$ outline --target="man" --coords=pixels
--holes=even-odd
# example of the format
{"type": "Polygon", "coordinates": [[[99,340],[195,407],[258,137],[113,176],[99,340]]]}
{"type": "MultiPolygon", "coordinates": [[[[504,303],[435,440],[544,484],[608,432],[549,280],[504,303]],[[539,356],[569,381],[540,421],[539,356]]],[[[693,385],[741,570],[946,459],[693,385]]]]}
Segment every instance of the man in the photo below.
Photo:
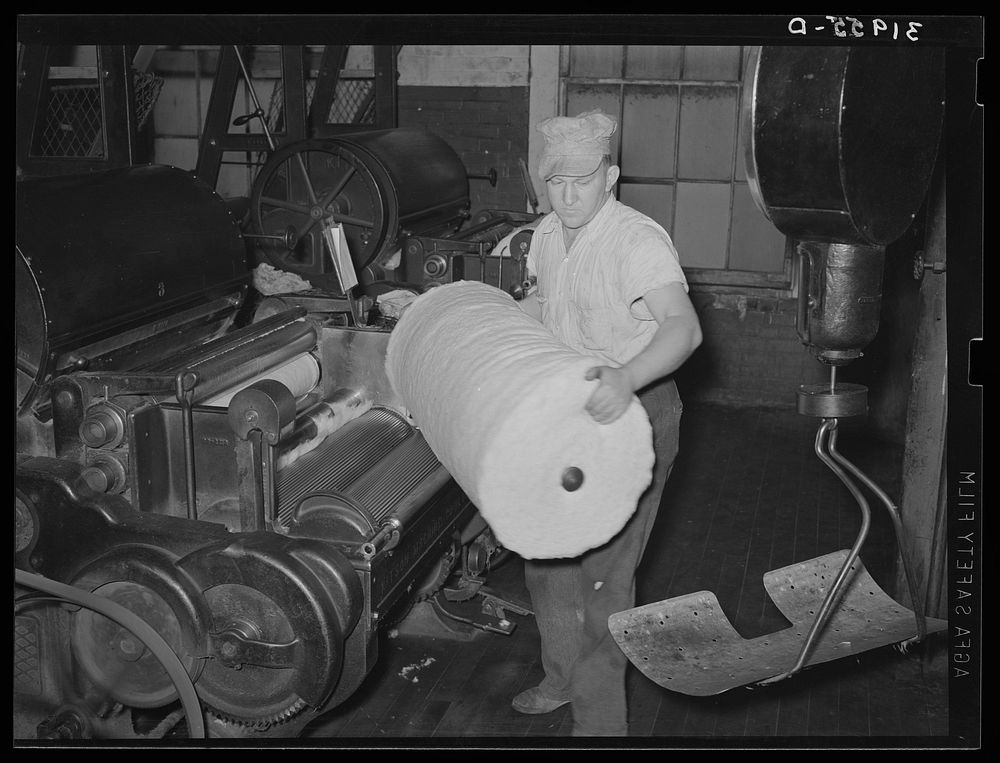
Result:
{"type": "Polygon", "coordinates": [[[610,159],[610,138],[617,126],[613,119],[597,110],[574,117],[554,117],[538,125],[546,141],[539,168],[553,211],[536,224],[527,261],[528,271],[537,277],[537,290],[521,304],[564,343],[596,359],[586,378],[598,381],[586,408],[596,421],[607,425],[623,414],[637,393],[652,423],[656,456],[652,482],[625,528],[606,544],[573,559],[525,560],[525,577],[540,633],[544,680],[513,698],[512,707],[521,713],[546,713],[571,702],[574,735],[628,735],[625,683],[627,661],[607,627],[608,616],[635,606],[635,574],[657,513],[661,495],[677,451],[681,404],[672,375],[701,343],[701,330],[675,250],[667,232],[650,218],[618,202],[612,192],[621,171],[610,159]]]}

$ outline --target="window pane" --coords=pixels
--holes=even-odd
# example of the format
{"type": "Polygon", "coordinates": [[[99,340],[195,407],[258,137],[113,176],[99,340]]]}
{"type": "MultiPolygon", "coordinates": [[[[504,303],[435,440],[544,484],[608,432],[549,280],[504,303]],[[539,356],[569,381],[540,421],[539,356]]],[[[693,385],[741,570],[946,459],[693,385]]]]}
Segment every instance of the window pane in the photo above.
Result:
{"type": "Polygon", "coordinates": [[[36,157],[83,158],[98,159],[106,157],[106,149],[103,119],[104,110],[97,68],[98,58],[96,46],[54,46],[49,54],[47,77],[41,98],[45,106],[37,112],[38,121],[34,124],[30,155],[36,157]]]}
{"type": "MultiPolygon", "coordinates": [[[[619,99],[620,87],[616,85],[586,85],[570,84],[567,90],[566,116],[575,116],[583,112],[593,110],[598,108],[614,118],[616,122],[620,120],[620,106],[619,99]]],[[[612,136],[611,145],[612,158],[618,162],[618,148],[621,137],[620,125],[612,136]]]]}
{"type": "Polygon", "coordinates": [[[620,77],[622,73],[622,67],[623,45],[589,45],[585,46],[573,45],[570,51],[570,76],[577,77],[620,77]]]}
{"type": "Polygon", "coordinates": [[[684,80],[738,80],[740,76],[740,58],[741,50],[740,46],[686,46],[684,57],[684,80]]]}
{"type": "Polygon", "coordinates": [[[682,264],[686,267],[722,269],[726,267],[726,260],[730,216],[730,185],[723,183],[678,183],[676,191],[675,234],[673,238],[678,250],[682,264]]]}
{"type": "Polygon", "coordinates": [[[692,86],[682,88],[678,177],[694,179],[710,179],[727,180],[732,179],[737,115],[737,87],[712,87],[692,86]]]}
{"type": "Polygon", "coordinates": [[[649,216],[666,229],[669,233],[672,229],[672,213],[674,190],[672,185],[621,184],[619,197],[621,202],[649,216]]]}
{"type": "Polygon", "coordinates": [[[683,55],[683,46],[629,45],[626,50],[626,78],[669,80],[680,78],[681,66],[683,55]]]}
{"type": "Polygon", "coordinates": [[[629,176],[668,178],[674,177],[674,156],[677,126],[677,88],[673,86],[629,86],[625,88],[623,122],[621,126],[622,152],[621,165],[622,173],[629,176]]]}
{"type": "Polygon", "coordinates": [[[763,215],[755,205],[747,185],[743,183],[736,183],[734,187],[732,239],[730,245],[731,252],[729,265],[730,269],[771,272],[781,272],[784,264],[785,238],[763,215]]]}

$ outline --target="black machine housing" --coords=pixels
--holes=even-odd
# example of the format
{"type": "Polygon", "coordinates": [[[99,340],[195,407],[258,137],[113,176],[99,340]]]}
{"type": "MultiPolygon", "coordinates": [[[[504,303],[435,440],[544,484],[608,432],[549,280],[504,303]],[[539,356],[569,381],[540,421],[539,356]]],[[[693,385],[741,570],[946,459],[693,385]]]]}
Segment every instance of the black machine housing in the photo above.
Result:
{"type": "MultiPolygon", "coordinates": [[[[179,689],[154,651],[110,616],[45,594],[36,581],[55,581],[108,599],[152,625],[178,657],[204,710],[210,737],[297,736],[314,717],[339,705],[358,688],[378,660],[380,634],[457,572],[475,578],[501,550],[467,498],[440,464],[397,400],[382,371],[389,329],[343,319],[344,294],[327,308],[298,304],[239,320],[249,304],[253,252],[228,204],[190,173],[166,166],[139,166],[103,172],[20,181],[17,188],[16,296],[17,400],[14,725],[16,738],[158,738],[184,728],[179,689]],[[268,375],[275,369],[300,367],[315,371],[317,378],[301,390],[268,375]]],[[[450,212],[424,235],[455,235],[450,212]]],[[[438,142],[397,143],[382,135],[380,143],[401,152],[438,142]]],[[[346,155],[371,140],[348,138],[332,152],[346,155]]],[[[380,209],[414,209],[410,200],[382,200],[380,209]]],[[[409,232],[392,228],[382,238],[402,241],[409,232]]],[[[365,268],[378,254],[372,250],[357,265],[365,268]]]]}

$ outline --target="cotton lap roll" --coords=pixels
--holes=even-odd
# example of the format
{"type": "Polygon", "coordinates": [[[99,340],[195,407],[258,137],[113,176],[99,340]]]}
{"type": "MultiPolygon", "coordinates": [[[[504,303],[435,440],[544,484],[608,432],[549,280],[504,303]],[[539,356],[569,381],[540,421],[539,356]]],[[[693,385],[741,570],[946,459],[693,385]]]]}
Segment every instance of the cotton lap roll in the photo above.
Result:
{"type": "Polygon", "coordinates": [[[610,424],[598,424],[584,409],[598,382],[585,380],[586,370],[602,363],[562,344],[535,319],[527,315],[505,291],[477,282],[462,281],[435,287],[417,298],[405,311],[389,337],[385,369],[393,388],[434,453],[475,505],[503,545],[526,558],[574,557],[611,539],[626,523],[651,479],[654,456],[650,420],[636,397],[624,415],[610,424]]]}

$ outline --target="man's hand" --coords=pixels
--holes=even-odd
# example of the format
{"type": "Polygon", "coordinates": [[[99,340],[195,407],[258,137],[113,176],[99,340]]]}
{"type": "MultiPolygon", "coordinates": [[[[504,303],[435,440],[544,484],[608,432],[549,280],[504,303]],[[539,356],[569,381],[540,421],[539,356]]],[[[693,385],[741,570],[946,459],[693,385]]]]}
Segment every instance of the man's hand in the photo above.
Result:
{"type": "Polygon", "coordinates": [[[598,366],[589,369],[584,376],[588,381],[598,379],[600,383],[587,402],[585,409],[599,424],[610,424],[625,413],[632,401],[633,393],[631,380],[627,372],[621,368],[606,366],[598,366]]]}

